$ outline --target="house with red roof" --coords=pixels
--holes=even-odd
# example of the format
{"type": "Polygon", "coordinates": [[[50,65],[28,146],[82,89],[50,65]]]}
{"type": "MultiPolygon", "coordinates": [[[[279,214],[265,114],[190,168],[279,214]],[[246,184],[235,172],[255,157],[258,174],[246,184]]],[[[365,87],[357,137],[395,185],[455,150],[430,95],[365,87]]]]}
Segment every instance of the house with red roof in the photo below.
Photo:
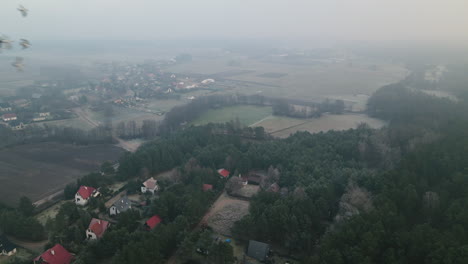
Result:
{"type": "Polygon", "coordinates": [[[67,251],[64,247],[59,244],[56,244],[55,246],[47,250],[41,255],[34,259],[34,264],[70,264],[73,257],[71,253],[67,251]]]}
{"type": "Polygon", "coordinates": [[[8,114],[3,114],[2,117],[3,121],[6,122],[10,121],[17,120],[17,115],[13,113],[6,113],[8,114]]]}
{"type": "Polygon", "coordinates": [[[157,180],[152,177],[150,178],[144,182],[143,183],[141,187],[141,192],[144,193],[151,192],[154,196],[154,193],[158,191],[159,189],[159,185],[157,184],[157,180]]]}
{"type": "Polygon", "coordinates": [[[209,184],[203,184],[203,191],[213,190],[211,189],[213,189],[213,185],[209,184]]]}
{"type": "Polygon", "coordinates": [[[76,194],[75,195],[75,202],[77,205],[81,205],[83,206],[87,204],[92,197],[96,197],[98,193],[96,189],[92,187],[84,186],[80,186],[80,187],[76,194]]]}
{"type": "Polygon", "coordinates": [[[94,218],[92,218],[92,219],[87,230],[86,231],[86,238],[89,240],[98,239],[102,237],[110,225],[111,224],[107,221],[94,218]]]}
{"type": "Polygon", "coordinates": [[[162,222],[162,220],[160,216],[156,215],[154,215],[145,222],[145,227],[147,231],[154,229],[158,224],[162,222]]]}
{"type": "Polygon", "coordinates": [[[217,171],[220,176],[221,174],[221,177],[226,178],[229,176],[230,172],[228,170],[224,169],[220,169],[217,171]]]}

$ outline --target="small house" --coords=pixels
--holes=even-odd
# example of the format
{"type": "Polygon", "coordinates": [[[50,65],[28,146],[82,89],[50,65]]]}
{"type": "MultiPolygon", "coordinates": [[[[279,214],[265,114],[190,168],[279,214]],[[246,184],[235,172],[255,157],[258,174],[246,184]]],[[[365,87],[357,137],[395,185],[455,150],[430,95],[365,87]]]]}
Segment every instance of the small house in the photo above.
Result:
{"type": "Polygon", "coordinates": [[[11,121],[7,124],[9,125],[11,129],[16,131],[19,130],[23,130],[26,126],[27,125],[23,125],[25,124],[17,120],[12,120],[14,121],[11,121]]]}
{"type": "Polygon", "coordinates": [[[7,237],[3,235],[0,235],[0,256],[4,255],[5,256],[11,256],[15,254],[16,254],[17,248],[16,250],[16,245],[9,241],[7,237]]]}
{"type": "Polygon", "coordinates": [[[115,202],[110,208],[110,212],[109,212],[111,216],[116,215],[117,215],[128,210],[132,208],[131,203],[127,196],[125,196],[115,202]]]}
{"type": "Polygon", "coordinates": [[[92,197],[96,197],[98,194],[97,190],[95,188],[86,186],[80,186],[80,188],[79,189],[75,195],[75,202],[77,205],[81,205],[83,206],[87,204],[92,197]]]}
{"type": "Polygon", "coordinates": [[[2,117],[3,121],[6,122],[10,121],[17,120],[17,118],[16,114],[12,113],[6,113],[8,114],[3,114],[2,117]]]}
{"type": "Polygon", "coordinates": [[[111,224],[107,221],[94,218],[92,218],[92,219],[87,230],[86,231],[86,237],[88,240],[92,240],[101,238],[110,225],[111,224]]]}
{"type": "Polygon", "coordinates": [[[231,173],[227,170],[222,168],[223,169],[220,169],[217,171],[219,175],[223,178],[228,178],[230,174],[231,173]]]}
{"type": "Polygon", "coordinates": [[[144,182],[143,183],[141,187],[141,191],[142,193],[146,193],[149,192],[153,194],[159,190],[159,187],[157,183],[157,180],[152,177],[150,178],[144,182]]]}
{"type": "Polygon", "coordinates": [[[263,261],[264,261],[268,258],[269,250],[270,252],[270,247],[268,244],[252,240],[250,240],[249,243],[248,247],[247,256],[248,256],[262,262],[263,261]]]}
{"type": "Polygon", "coordinates": [[[162,222],[162,220],[160,216],[156,215],[154,215],[145,222],[145,227],[147,231],[154,229],[158,224],[162,222]]]}
{"type": "Polygon", "coordinates": [[[55,246],[47,250],[41,255],[34,259],[34,264],[67,264],[71,263],[73,257],[71,253],[67,251],[64,247],[59,244],[56,244],[55,246]]]}
{"type": "Polygon", "coordinates": [[[203,191],[206,191],[204,192],[211,190],[213,190],[213,185],[209,184],[203,184],[203,188],[202,186],[203,191]]]}
{"type": "Polygon", "coordinates": [[[35,114],[32,119],[32,121],[37,122],[43,121],[47,119],[46,118],[45,116],[40,116],[39,114],[35,114]]]}
{"type": "Polygon", "coordinates": [[[12,108],[10,104],[8,103],[0,103],[0,111],[3,112],[7,112],[12,111],[12,108]]]}

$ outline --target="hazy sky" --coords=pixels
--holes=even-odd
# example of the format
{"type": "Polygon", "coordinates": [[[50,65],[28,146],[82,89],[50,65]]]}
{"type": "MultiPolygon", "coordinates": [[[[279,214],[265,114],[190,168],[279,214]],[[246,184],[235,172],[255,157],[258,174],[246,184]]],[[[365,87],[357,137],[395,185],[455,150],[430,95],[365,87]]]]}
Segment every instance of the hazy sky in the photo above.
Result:
{"type": "Polygon", "coordinates": [[[163,0],[0,0],[0,33],[17,39],[23,37],[33,39],[45,38],[60,39],[109,39],[116,40],[125,39],[152,40],[172,38],[236,37],[262,38],[269,37],[312,39],[321,38],[325,39],[382,42],[407,40],[411,41],[418,40],[457,43],[463,42],[468,43],[468,0],[163,0]],[[30,15],[26,18],[22,18],[16,8],[20,3],[30,10],[30,15]]]}

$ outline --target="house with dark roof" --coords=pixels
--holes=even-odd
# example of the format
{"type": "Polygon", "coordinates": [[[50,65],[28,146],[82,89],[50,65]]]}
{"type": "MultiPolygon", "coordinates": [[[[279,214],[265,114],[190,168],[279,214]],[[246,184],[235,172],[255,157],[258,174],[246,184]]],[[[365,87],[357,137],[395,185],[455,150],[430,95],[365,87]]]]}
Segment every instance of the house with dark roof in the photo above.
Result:
{"type": "Polygon", "coordinates": [[[110,225],[111,224],[107,221],[94,218],[92,218],[92,219],[87,230],[86,231],[86,238],[89,240],[98,239],[102,237],[110,225]]]}
{"type": "Polygon", "coordinates": [[[75,202],[77,205],[81,205],[83,206],[87,204],[92,197],[96,197],[98,194],[97,190],[95,188],[87,186],[80,186],[80,187],[76,194],[75,195],[75,202]]]}
{"type": "Polygon", "coordinates": [[[148,231],[153,229],[163,221],[159,215],[154,215],[146,221],[144,227],[145,225],[146,230],[148,230],[148,231]]]}
{"type": "Polygon", "coordinates": [[[157,180],[152,177],[150,178],[144,182],[143,183],[141,187],[141,192],[144,193],[145,193],[149,192],[153,194],[159,190],[159,185],[157,184],[157,180]]]}
{"type": "Polygon", "coordinates": [[[247,256],[248,256],[255,259],[259,261],[264,261],[268,258],[269,250],[270,252],[270,247],[268,244],[252,240],[250,240],[249,243],[247,252],[247,256]]]}
{"type": "Polygon", "coordinates": [[[11,256],[15,254],[16,254],[16,245],[9,241],[7,237],[4,235],[0,235],[0,256],[2,255],[7,256],[11,256]]]}
{"type": "Polygon", "coordinates": [[[221,169],[220,169],[217,171],[219,175],[223,178],[227,178],[229,176],[230,172],[227,170],[223,168],[221,169]]]}
{"type": "Polygon", "coordinates": [[[71,253],[67,251],[64,247],[59,244],[56,244],[55,246],[47,250],[41,255],[34,259],[34,264],[67,264],[71,263],[73,257],[71,253]]]}
{"type": "Polygon", "coordinates": [[[128,210],[132,208],[131,202],[126,195],[115,202],[110,208],[110,212],[109,212],[111,216],[113,215],[117,215],[128,210]]]}

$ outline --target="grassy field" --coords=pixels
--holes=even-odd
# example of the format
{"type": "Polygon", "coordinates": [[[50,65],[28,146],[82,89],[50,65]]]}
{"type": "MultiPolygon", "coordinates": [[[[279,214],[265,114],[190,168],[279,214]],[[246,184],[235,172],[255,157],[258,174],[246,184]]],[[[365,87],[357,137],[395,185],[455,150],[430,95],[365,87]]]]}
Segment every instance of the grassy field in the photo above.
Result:
{"type": "Polygon", "coordinates": [[[197,125],[201,125],[211,123],[222,123],[230,121],[239,118],[240,123],[248,126],[269,116],[273,113],[271,107],[265,107],[245,105],[240,105],[236,106],[231,106],[218,109],[212,109],[207,111],[200,116],[191,123],[197,125]]]}
{"type": "Polygon", "coordinates": [[[89,123],[80,118],[71,118],[73,119],[56,120],[43,122],[37,123],[37,125],[41,124],[43,125],[47,125],[63,127],[69,127],[86,130],[93,128],[89,123]]]}
{"type": "Polygon", "coordinates": [[[369,95],[381,86],[398,81],[405,77],[409,73],[402,65],[358,59],[354,60],[351,66],[346,62],[339,62],[296,64],[274,63],[251,59],[242,59],[239,66],[228,66],[228,61],[232,58],[227,55],[214,58],[200,57],[195,57],[192,62],[173,66],[167,70],[179,73],[193,73],[204,74],[215,77],[220,76],[228,76],[227,79],[239,82],[233,92],[249,94],[260,93],[267,96],[292,98],[313,101],[342,96],[353,97],[362,94],[369,95]],[[238,73],[229,76],[228,72],[238,73]],[[375,69],[370,67],[376,65],[375,69]],[[272,76],[276,78],[266,78],[272,76]]]}
{"type": "Polygon", "coordinates": [[[324,115],[320,118],[306,119],[299,119],[284,117],[272,117],[255,124],[255,126],[263,126],[267,132],[276,137],[283,138],[287,137],[291,134],[293,134],[298,131],[307,131],[311,133],[325,132],[331,130],[345,130],[357,127],[360,123],[366,123],[373,128],[380,128],[386,124],[384,121],[369,117],[363,114],[353,114],[333,115],[324,115]]]}
{"type": "Polygon", "coordinates": [[[76,146],[67,144],[49,143],[39,143],[14,147],[0,150],[0,201],[13,206],[21,196],[25,195],[35,201],[53,193],[84,174],[97,170],[102,162],[108,160],[117,160],[124,151],[117,147],[108,145],[76,146]]]}

